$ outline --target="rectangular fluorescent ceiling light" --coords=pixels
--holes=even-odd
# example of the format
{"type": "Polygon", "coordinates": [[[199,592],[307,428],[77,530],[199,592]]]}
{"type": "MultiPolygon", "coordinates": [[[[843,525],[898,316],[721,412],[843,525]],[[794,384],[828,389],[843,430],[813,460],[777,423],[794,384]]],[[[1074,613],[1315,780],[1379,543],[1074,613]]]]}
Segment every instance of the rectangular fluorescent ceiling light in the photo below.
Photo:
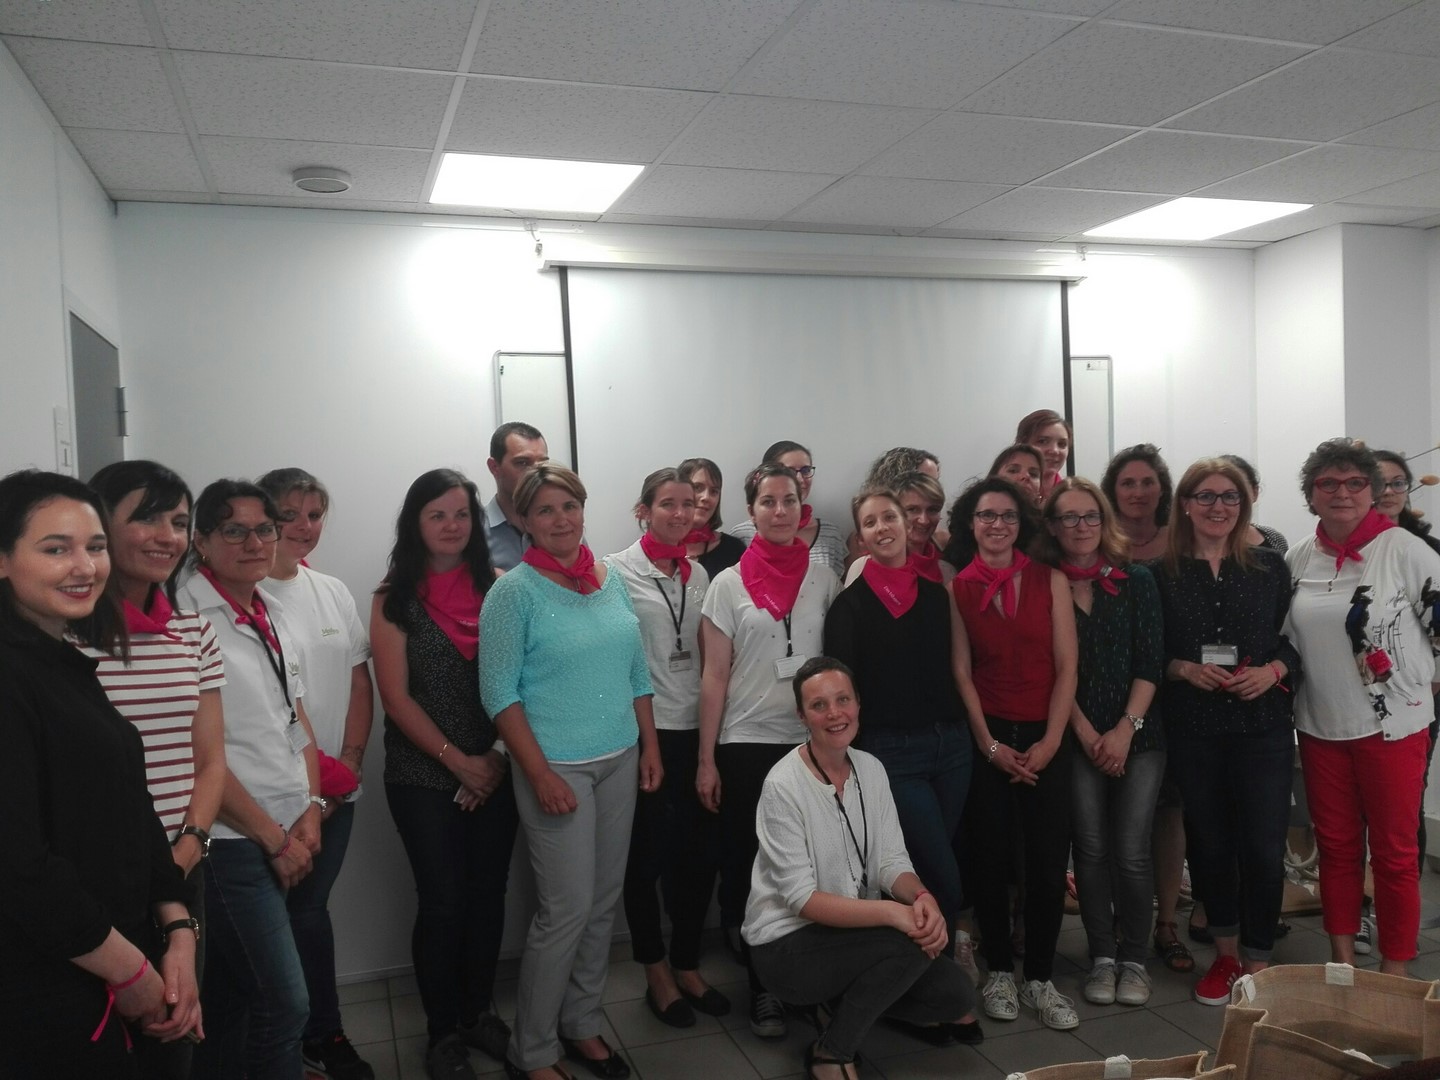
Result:
{"type": "Polygon", "coordinates": [[[583,213],[604,213],[643,171],[643,165],[486,155],[446,152],[443,156],[429,201],[434,204],[460,205],[514,210],[583,213]]]}
{"type": "Polygon", "coordinates": [[[1134,239],[1169,240],[1204,240],[1214,238],[1310,208],[1313,204],[1215,199],[1184,197],[1137,212],[1085,232],[1085,236],[1134,239]]]}

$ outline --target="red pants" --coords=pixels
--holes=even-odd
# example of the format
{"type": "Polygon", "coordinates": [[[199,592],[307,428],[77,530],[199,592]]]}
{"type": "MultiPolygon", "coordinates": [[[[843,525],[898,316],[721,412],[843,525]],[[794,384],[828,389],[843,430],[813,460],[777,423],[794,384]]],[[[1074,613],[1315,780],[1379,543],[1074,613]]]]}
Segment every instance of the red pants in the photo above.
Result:
{"type": "Polygon", "coordinates": [[[1362,905],[1367,831],[1373,876],[1380,951],[1387,960],[1404,961],[1416,956],[1420,905],[1416,822],[1419,814],[1429,732],[1423,731],[1399,740],[1387,741],[1380,734],[1356,740],[1328,741],[1301,733],[1299,743],[1307,797],[1319,852],[1319,875],[1324,927],[1328,934],[1352,935],[1358,932],[1362,905]]]}

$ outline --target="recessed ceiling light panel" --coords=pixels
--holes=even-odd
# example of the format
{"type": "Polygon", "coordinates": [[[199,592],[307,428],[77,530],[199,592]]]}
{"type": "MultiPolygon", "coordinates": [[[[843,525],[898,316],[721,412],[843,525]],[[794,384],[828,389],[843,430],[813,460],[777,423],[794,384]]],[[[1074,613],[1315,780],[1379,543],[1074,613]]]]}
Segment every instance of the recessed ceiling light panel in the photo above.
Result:
{"type": "Polygon", "coordinates": [[[500,156],[445,152],[429,200],[433,204],[442,204],[542,212],[603,213],[611,207],[643,170],[643,165],[500,156]]]}
{"type": "Polygon", "coordinates": [[[1137,212],[1085,232],[1085,236],[1115,238],[1180,241],[1185,240],[1196,241],[1214,238],[1310,208],[1313,204],[1216,199],[1184,197],[1137,212]]]}

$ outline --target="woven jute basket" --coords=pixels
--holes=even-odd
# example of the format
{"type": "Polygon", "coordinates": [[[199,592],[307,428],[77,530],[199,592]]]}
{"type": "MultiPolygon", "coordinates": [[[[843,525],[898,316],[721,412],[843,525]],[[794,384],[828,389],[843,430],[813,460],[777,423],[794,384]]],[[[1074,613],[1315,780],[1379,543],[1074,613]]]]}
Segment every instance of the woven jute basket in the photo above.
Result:
{"type": "Polygon", "coordinates": [[[1009,1074],[1006,1080],[1202,1080],[1206,1078],[1236,1080],[1233,1066],[1205,1070],[1206,1052],[1201,1052],[1165,1059],[1146,1059],[1134,1060],[1122,1055],[1099,1061],[1052,1065],[1009,1074]]]}

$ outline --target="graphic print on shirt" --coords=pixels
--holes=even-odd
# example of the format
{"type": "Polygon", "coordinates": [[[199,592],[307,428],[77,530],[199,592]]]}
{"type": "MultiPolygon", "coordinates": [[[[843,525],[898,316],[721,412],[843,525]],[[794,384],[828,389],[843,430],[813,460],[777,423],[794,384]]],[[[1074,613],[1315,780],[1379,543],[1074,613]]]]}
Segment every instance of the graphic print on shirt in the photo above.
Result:
{"type": "Polygon", "coordinates": [[[1440,590],[1435,587],[1434,578],[1427,577],[1422,586],[1420,594],[1420,615],[1421,621],[1427,632],[1432,651],[1440,656],[1440,590]]]}
{"type": "Polygon", "coordinates": [[[1346,628],[1366,692],[1378,719],[1384,720],[1392,715],[1385,700],[1388,693],[1404,696],[1406,706],[1415,707],[1420,702],[1410,700],[1391,679],[1395,669],[1395,657],[1403,664],[1405,644],[1400,628],[1401,620],[1410,604],[1403,588],[1387,600],[1381,609],[1394,613],[1372,625],[1372,586],[1362,585],[1356,588],[1351,601],[1352,605],[1346,619],[1346,628]]]}

